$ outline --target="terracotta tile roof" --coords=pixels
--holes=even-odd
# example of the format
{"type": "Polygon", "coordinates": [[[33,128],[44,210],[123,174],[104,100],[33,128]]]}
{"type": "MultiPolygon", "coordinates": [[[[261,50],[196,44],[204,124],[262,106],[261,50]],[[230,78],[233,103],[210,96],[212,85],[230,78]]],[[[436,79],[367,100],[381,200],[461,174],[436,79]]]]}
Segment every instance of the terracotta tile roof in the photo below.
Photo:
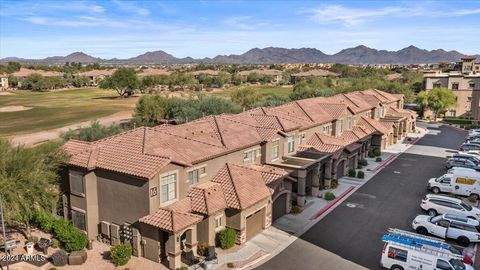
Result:
{"type": "Polygon", "coordinates": [[[34,70],[33,69],[21,68],[20,70],[13,73],[12,74],[13,76],[18,77],[25,77],[29,76],[33,74],[38,74],[44,77],[62,77],[63,75],[63,73],[54,71],[34,70]]]}
{"type": "Polygon", "coordinates": [[[414,112],[412,111],[403,109],[399,109],[394,107],[389,107],[386,112],[385,114],[386,116],[401,117],[405,117],[409,118],[417,116],[411,112],[414,112]]]}
{"type": "Polygon", "coordinates": [[[396,95],[388,93],[387,92],[376,89],[369,89],[361,91],[360,90],[359,94],[368,95],[372,95],[378,98],[383,103],[388,103],[398,101],[398,100],[403,99],[403,95],[396,95]]]}
{"type": "Polygon", "coordinates": [[[347,144],[346,142],[338,138],[317,133],[315,133],[307,142],[306,144],[300,147],[303,150],[310,149],[314,149],[320,152],[327,153],[331,153],[335,152],[344,148],[347,144]]]}
{"type": "Polygon", "coordinates": [[[92,77],[103,76],[109,76],[113,75],[113,73],[117,70],[115,69],[111,69],[109,70],[93,70],[85,72],[80,73],[79,75],[84,76],[92,77]]]}
{"type": "Polygon", "coordinates": [[[360,125],[363,125],[374,129],[378,132],[382,133],[383,134],[388,134],[392,132],[393,131],[389,129],[383,125],[380,121],[362,116],[358,121],[360,125]]]}
{"type": "Polygon", "coordinates": [[[199,213],[205,215],[211,215],[216,213],[227,208],[227,204],[223,192],[221,185],[217,183],[211,182],[207,182],[195,186],[190,189],[187,196],[191,199],[191,211],[195,213],[199,213]]]}
{"type": "Polygon", "coordinates": [[[252,73],[255,73],[263,75],[272,76],[278,76],[282,75],[282,71],[273,69],[255,69],[251,70],[248,70],[239,72],[238,74],[242,76],[247,76],[252,73]]]}
{"type": "Polygon", "coordinates": [[[348,106],[345,104],[324,103],[323,103],[321,99],[319,100],[317,100],[319,107],[324,111],[330,115],[333,119],[337,119],[344,114],[345,111],[348,110],[348,106]]]}
{"type": "Polygon", "coordinates": [[[220,170],[213,178],[211,181],[220,184],[224,193],[228,208],[238,209],[243,210],[264,199],[270,196],[270,190],[267,188],[260,172],[243,167],[235,164],[227,163],[225,167],[220,170]]]}
{"type": "Polygon", "coordinates": [[[72,155],[74,155],[84,151],[90,148],[91,148],[91,143],[83,141],[77,140],[69,140],[63,146],[66,152],[72,155]]]}
{"type": "Polygon", "coordinates": [[[327,70],[317,69],[316,70],[312,70],[303,72],[296,73],[291,75],[291,76],[298,77],[316,77],[314,76],[322,77],[333,76],[337,77],[340,75],[337,73],[331,72],[327,70]]]}
{"type": "Polygon", "coordinates": [[[176,233],[190,226],[200,222],[204,217],[190,213],[180,212],[170,209],[162,208],[153,214],[145,216],[139,219],[140,222],[168,232],[176,233]]]}
{"type": "Polygon", "coordinates": [[[171,72],[165,69],[151,68],[148,68],[141,70],[141,72],[137,74],[140,76],[167,76],[171,74],[171,72]]]}
{"type": "Polygon", "coordinates": [[[288,174],[288,172],[280,168],[268,165],[250,165],[249,168],[260,172],[265,183],[269,189],[271,194],[273,194],[277,186],[280,185],[283,180],[288,174]]]}

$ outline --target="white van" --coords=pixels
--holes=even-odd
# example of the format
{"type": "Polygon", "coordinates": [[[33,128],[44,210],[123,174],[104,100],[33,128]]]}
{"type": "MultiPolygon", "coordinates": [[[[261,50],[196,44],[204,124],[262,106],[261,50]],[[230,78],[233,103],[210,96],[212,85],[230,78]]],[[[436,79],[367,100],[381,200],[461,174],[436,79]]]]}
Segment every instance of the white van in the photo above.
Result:
{"type": "Polygon", "coordinates": [[[439,269],[446,270],[473,270],[472,266],[462,263],[463,257],[460,251],[452,246],[441,240],[412,233],[396,229],[391,229],[384,235],[382,239],[385,243],[382,254],[381,261],[381,266],[388,269],[395,270],[420,269],[425,270],[435,270],[439,269]]]}
{"type": "Polygon", "coordinates": [[[458,167],[453,167],[447,171],[447,173],[452,174],[467,174],[470,176],[480,178],[480,172],[472,168],[458,167]]]}
{"type": "Polygon", "coordinates": [[[434,193],[438,193],[442,192],[454,194],[464,196],[471,196],[475,199],[479,199],[480,189],[480,174],[469,171],[463,170],[454,170],[453,173],[448,173],[441,176],[437,178],[431,178],[428,182],[427,188],[434,193]]]}

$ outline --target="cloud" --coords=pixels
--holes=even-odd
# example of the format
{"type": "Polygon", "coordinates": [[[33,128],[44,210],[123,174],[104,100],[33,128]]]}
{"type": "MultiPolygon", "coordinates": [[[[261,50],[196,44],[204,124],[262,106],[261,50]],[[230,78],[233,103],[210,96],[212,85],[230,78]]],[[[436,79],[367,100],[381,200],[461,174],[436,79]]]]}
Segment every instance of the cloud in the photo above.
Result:
{"type": "Polygon", "coordinates": [[[139,6],[134,2],[130,2],[118,0],[113,0],[113,4],[114,2],[116,4],[118,8],[125,11],[132,12],[140,16],[148,16],[150,15],[150,11],[147,9],[139,6]]]}
{"type": "Polygon", "coordinates": [[[349,8],[338,5],[328,5],[330,6],[325,6],[314,9],[305,13],[311,13],[310,18],[314,21],[321,24],[339,23],[346,26],[350,26],[360,24],[365,22],[370,19],[398,13],[404,11],[404,8],[398,7],[386,7],[378,9],[361,9],[349,8]]]}
{"type": "Polygon", "coordinates": [[[269,22],[265,21],[254,21],[251,16],[232,16],[234,17],[229,17],[223,20],[223,23],[231,27],[236,28],[242,30],[253,30],[258,29],[258,28],[267,26],[274,27],[279,26],[279,24],[270,24],[269,22]]]}

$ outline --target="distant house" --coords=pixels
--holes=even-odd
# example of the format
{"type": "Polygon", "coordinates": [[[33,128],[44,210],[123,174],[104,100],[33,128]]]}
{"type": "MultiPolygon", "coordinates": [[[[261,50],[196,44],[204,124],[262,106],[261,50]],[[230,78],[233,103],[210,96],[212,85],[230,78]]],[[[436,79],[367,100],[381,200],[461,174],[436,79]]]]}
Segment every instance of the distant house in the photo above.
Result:
{"type": "Polygon", "coordinates": [[[2,73],[4,74],[0,74],[0,91],[5,90],[9,88],[8,75],[7,73],[2,73]]]}
{"type": "Polygon", "coordinates": [[[296,73],[291,75],[291,83],[293,84],[297,81],[302,79],[314,77],[337,77],[340,75],[338,74],[327,70],[319,69],[314,69],[316,70],[311,70],[303,72],[296,73]]]}
{"type": "Polygon", "coordinates": [[[90,85],[95,86],[96,86],[100,83],[99,82],[106,78],[110,76],[114,73],[116,69],[113,69],[109,70],[93,70],[85,72],[80,73],[79,75],[88,77],[90,80],[90,85]]]}
{"type": "Polygon", "coordinates": [[[246,79],[250,74],[255,73],[266,76],[270,76],[273,78],[273,82],[278,83],[283,79],[283,75],[282,71],[274,69],[253,69],[255,70],[251,70],[243,71],[239,72],[239,75],[243,77],[243,79],[247,80],[246,79]]]}
{"type": "Polygon", "coordinates": [[[149,68],[145,69],[144,69],[139,72],[138,75],[142,77],[147,76],[167,76],[171,74],[171,72],[165,69],[149,68]]]}
{"type": "Polygon", "coordinates": [[[391,74],[386,75],[386,79],[389,81],[393,81],[398,80],[404,77],[402,75],[401,73],[393,73],[391,74]]]}
{"type": "Polygon", "coordinates": [[[61,72],[52,71],[36,70],[24,68],[21,68],[20,70],[11,74],[13,76],[19,78],[24,78],[29,76],[33,74],[38,74],[44,77],[63,77],[63,73],[61,72]]]}

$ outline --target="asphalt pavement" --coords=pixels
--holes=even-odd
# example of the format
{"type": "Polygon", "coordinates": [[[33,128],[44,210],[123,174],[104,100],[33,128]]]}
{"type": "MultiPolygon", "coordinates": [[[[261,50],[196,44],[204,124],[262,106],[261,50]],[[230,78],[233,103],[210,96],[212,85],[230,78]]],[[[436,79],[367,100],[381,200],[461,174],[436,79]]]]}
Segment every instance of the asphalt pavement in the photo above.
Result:
{"type": "Polygon", "coordinates": [[[333,268],[331,264],[321,260],[331,260],[329,256],[325,256],[325,251],[333,253],[349,261],[369,269],[381,269],[379,263],[383,246],[381,237],[388,228],[398,228],[411,231],[411,222],[415,216],[422,213],[420,206],[421,199],[427,194],[426,185],[429,178],[441,176],[444,172],[445,157],[458,148],[465,138],[466,133],[447,126],[430,126],[428,134],[418,141],[415,145],[384,168],[368,182],[351,195],[340,205],[288,247],[273,258],[256,269],[350,269],[350,267],[340,266],[333,268]]]}

